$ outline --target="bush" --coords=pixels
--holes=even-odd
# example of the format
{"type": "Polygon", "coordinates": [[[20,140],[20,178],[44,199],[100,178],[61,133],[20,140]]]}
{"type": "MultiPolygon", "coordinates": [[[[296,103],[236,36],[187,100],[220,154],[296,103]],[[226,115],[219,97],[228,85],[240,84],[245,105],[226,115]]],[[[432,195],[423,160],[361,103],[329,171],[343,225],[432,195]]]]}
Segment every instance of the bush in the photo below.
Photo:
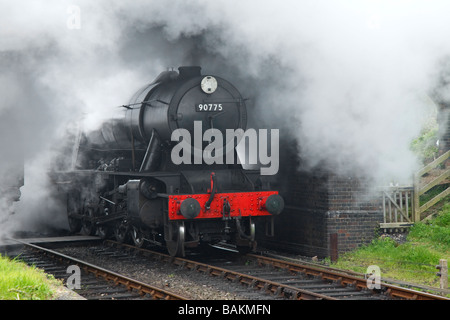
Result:
{"type": "Polygon", "coordinates": [[[438,153],[438,147],[436,143],[438,139],[438,129],[437,125],[435,125],[430,127],[423,130],[421,135],[417,138],[413,140],[410,146],[411,150],[416,154],[423,163],[427,162],[434,159],[438,153]]]}

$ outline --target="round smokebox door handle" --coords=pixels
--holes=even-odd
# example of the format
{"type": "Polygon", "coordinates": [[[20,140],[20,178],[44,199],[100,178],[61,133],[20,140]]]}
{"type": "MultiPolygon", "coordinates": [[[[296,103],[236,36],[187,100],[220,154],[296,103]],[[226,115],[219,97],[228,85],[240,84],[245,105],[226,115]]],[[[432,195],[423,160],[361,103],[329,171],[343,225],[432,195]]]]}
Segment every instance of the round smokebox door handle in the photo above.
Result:
{"type": "Polygon", "coordinates": [[[204,92],[208,94],[211,94],[215,92],[218,86],[217,81],[214,77],[210,76],[207,76],[203,78],[201,82],[201,87],[204,92]]]}

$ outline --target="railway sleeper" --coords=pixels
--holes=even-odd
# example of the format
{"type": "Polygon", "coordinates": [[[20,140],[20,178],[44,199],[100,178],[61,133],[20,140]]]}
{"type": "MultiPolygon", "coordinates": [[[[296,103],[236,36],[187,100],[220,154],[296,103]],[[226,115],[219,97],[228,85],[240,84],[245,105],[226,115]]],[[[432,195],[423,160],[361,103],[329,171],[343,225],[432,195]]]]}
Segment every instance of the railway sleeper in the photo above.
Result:
{"type": "Polygon", "coordinates": [[[102,296],[103,295],[90,297],[86,298],[89,300],[112,300],[110,299],[117,300],[129,300],[132,298],[140,298],[140,295],[138,294],[113,294],[111,295],[110,295],[102,296]]]}
{"type": "MultiPolygon", "coordinates": [[[[327,289],[333,290],[336,290],[336,288],[340,288],[344,289],[346,288],[342,288],[340,285],[326,284],[311,284],[309,285],[302,285],[301,288],[309,290],[314,291],[314,289],[323,290],[324,293],[327,289]]],[[[348,291],[347,289],[346,291],[348,291]]]]}
{"type": "Polygon", "coordinates": [[[285,285],[296,286],[300,288],[307,288],[308,284],[314,284],[321,285],[316,281],[308,282],[304,282],[309,280],[289,280],[287,281],[280,281],[281,284],[285,285]]]}
{"type": "MultiPolygon", "coordinates": [[[[361,291],[357,291],[348,293],[342,292],[327,292],[326,295],[329,296],[334,297],[349,298],[354,297],[369,296],[373,296],[373,295],[369,293],[359,292],[361,291]]],[[[319,293],[321,293],[320,291],[319,293]]]]}
{"type": "Polygon", "coordinates": [[[82,292],[88,294],[91,290],[93,293],[112,287],[110,286],[112,285],[103,283],[104,284],[96,283],[98,284],[93,283],[88,285],[87,284],[83,284],[83,287],[80,289],[76,289],[77,293],[82,292]]]}
{"type": "Polygon", "coordinates": [[[53,267],[56,265],[52,263],[40,262],[42,263],[31,263],[31,265],[37,268],[44,269],[48,268],[53,267]]]}
{"type": "Polygon", "coordinates": [[[125,292],[128,291],[123,289],[119,289],[116,287],[111,287],[111,285],[100,285],[96,286],[91,286],[88,288],[77,289],[73,291],[86,297],[86,298],[90,296],[97,295],[104,295],[102,296],[108,295],[112,295],[112,294],[125,292]]]}

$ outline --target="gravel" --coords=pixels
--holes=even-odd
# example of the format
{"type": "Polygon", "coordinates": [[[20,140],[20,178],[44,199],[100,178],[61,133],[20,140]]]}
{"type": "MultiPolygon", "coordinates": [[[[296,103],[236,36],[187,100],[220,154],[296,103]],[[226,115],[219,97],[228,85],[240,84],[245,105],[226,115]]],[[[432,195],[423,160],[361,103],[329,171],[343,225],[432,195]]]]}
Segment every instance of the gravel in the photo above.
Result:
{"type": "Polygon", "coordinates": [[[379,237],[382,239],[386,238],[390,238],[396,242],[398,244],[402,244],[406,242],[407,240],[407,233],[384,233],[379,237]]]}

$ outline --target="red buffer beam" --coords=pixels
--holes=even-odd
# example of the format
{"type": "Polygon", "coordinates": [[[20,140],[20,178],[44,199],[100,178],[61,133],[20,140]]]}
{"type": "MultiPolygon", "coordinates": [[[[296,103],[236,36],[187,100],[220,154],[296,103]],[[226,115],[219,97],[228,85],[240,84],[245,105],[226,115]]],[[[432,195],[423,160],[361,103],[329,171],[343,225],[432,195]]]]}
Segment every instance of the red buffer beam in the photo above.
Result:
{"type": "Polygon", "coordinates": [[[277,191],[260,191],[256,192],[219,193],[211,195],[210,193],[203,194],[169,195],[169,202],[168,206],[169,220],[202,219],[241,217],[270,216],[274,214],[279,214],[284,206],[283,199],[279,196],[277,191]]]}

